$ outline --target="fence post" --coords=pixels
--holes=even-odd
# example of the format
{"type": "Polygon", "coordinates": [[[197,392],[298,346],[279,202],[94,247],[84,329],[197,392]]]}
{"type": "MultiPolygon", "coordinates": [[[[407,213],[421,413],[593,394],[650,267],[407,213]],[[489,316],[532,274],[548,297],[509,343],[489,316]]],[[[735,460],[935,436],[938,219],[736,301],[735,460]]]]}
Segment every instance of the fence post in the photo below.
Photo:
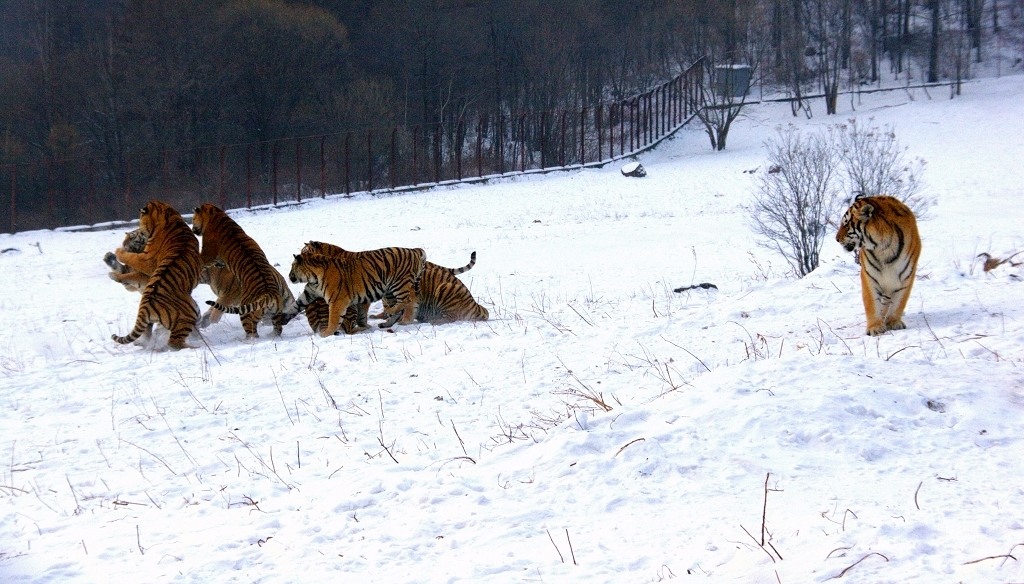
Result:
{"type": "Polygon", "coordinates": [[[373,191],[373,171],[372,148],[372,130],[367,130],[367,185],[366,191],[369,193],[373,191]]]}
{"type": "Polygon", "coordinates": [[[97,207],[96,201],[95,172],[94,161],[91,157],[88,161],[87,173],[88,171],[89,179],[87,197],[87,206],[90,210],[90,216],[89,214],[90,223],[94,224],[102,220],[102,216],[96,215],[97,207]]]}
{"type": "Polygon", "coordinates": [[[390,158],[391,159],[389,172],[391,180],[391,189],[397,189],[397,159],[396,161],[397,153],[396,141],[397,139],[397,126],[393,128],[391,135],[390,158]]]}
{"type": "Polygon", "coordinates": [[[540,140],[541,150],[540,154],[541,156],[540,165],[541,169],[546,168],[546,129],[547,125],[546,121],[547,117],[547,112],[542,112],[541,115],[540,140]]]}
{"type": "Polygon", "coordinates": [[[520,142],[521,166],[521,172],[525,172],[526,168],[526,136],[525,132],[526,128],[526,120],[527,114],[521,114],[520,123],[520,136],[519,134],[520,142]]]}
{"type": "Polygon", "coordinates": [[[434,130],[434,173],[435,183],[440,183],[441,179],[442,151],[441,138],[442,140],[442,127],[441,123],[436,123],[434,130]]]}
{"type": "Polygon", "coordinates": [[[580,118],[580,159],[579,163],[583,167],[586,163],[585,155],[586,119],[586,113],[587,109],[585,106],[581,109],[580,118]]]}
{"type": "Polygon", "coordinates": [[[295,145],[296,167],[296,202],[301,202],[302,196],[302,143],[300,138],[295,138],[295,145]]]}
{"type": "Polygon", "coordinates": [[[418,165],[419,141],[420,125],[413,126],[413,141],[412,152],[413,156],[412,179],[412,185],[419,184],[419,170],[418,165]]]}
{"type": "Polygon", "coordinates": [[[350,182],[350,153],[351,131],[345,134],[344,149],[344,170],[345,196],[347,197],[351,195],[350,182]]]}
{"type": "Polygon", "coordinates": [[[126,153],[123,164],[125,181],[125,191],[124,195],[125,201],[125,211],[130,218],[132,215],[131,210],[131,190],[130,167],[130,158],[126,153]]]}
{"type": "Polygon", "coordinates": [[[398,178],[394,169],[396,165],[395,157],[398,151],[395,144],[395,140],[397,140],[398,134],[398,126],[391,128],[391,168],[388,169],[388,174],[391,178],[391,190],[398,186],[398,178]]]}
{"type": "Polygon", "coordinates": [[[325,144],[326,136],[322,135],[319,142],[320,164],[320,182],[321,198],[326,198],[326,167],[325,144]]]}
{"type": "Polygon", "coordinates": [[[478,119],[477,130],[476,159],[477,159],[477,178],[482,177],[482,145],[483,131],[485,119],[485,115],[481,113],[481,117],[478,119]]]}
{"type": "Polygon", "coordinates": [[[503,114],[499,114],[497,122],[497,144],[498,170],[499,174],[504,174],[505,161],[504,157],[505,135],[505,120],[503,114]]]}
{"type": "Polygon", "coordinates": [[[463,178],[462,173],[462,145],[463,147],[465,128],[464,121],[460,119],[456,127],[455,144],[452,149],[452,153],[456,160],[457,178],[460,182],[463,178]]]}
{"type": "Polygon", "coordinates": [[[221,146],[219,154],[219,169],[218,192],[218,200],[221,208],[226,208],[224,193],[225,171],[225,164],[226,146],[221,146]]]}
{"type": "Polygon", "coordinates": [[[272,202],[275,207],[278,202],[278,159],[279,141],[274,141],[272,145],[272,202]]]}
{"type": "Polygon", "coordinates": [[[10,210],[10,227],[11,233],[16,233],[16,216],[17,208],[16,203],[17,195],[16,197],[17,189],[17,165],[10,165],[11,179],[10,210]]]}
{"type": "Polygon", "coordinates": [[[252,208],[252,155],[251,153],[252,147],[251,143],[246,145],[246,204],[247,208],[252,208]]]}
{"type": "Polygon", "coordinates": [[[564,167],[566,164],[566,129],[567,111],[563,111],[561,117],[560,125],[561,135],[559,158],[559,166],[564,167]]]}

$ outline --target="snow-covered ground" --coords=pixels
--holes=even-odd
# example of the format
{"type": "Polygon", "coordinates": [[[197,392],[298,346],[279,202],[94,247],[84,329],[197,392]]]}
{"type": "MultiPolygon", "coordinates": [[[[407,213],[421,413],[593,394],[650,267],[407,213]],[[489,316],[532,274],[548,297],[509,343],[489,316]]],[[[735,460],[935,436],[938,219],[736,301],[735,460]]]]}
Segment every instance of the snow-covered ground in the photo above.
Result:
{"type": "MultiPolygon", "coordinates": [[[[493,317],[487,323],[422,324],[321,340],[298,318],[278,337],[246,342],[236,316],[204,330],[198,348],[172,352],[111,342],[134,323],[139,296],[108,280],[101,256],[121,243],[122,230],[0,234],[0,430],[0,582],[644,582],[668,580],[799,584],[809,582],[1022,582],[1024,566],[1024,268],[1005,264],[986,274],[976,256],[983,252],[1002,258],[1024,249],[1024,75],[970,82],[954,101],[942,90],[885,93],[842,99],[839,117],[792,118],[786,104],[752,106],[732,131],[727,152],[713,152],[696,126],[640,158],[649,176],[631,180],[610,167],[389,196],[314,201],[285,209],[232,213],[284,273],[305,240],[320,239],[358,250],[393,245],[425,247],[432,262],[459,267],[477,250],[478,266],[461,277],[493,317]],[[926,160],[927,194],[937,202],[920,222],[924,251],[903,331],[865,337],[857,265],[830,237],[825,243],[821,268],[802,280],[787,277],[785,261],[758,246],[743,207],[753,196],[753,170],[765,166],[763,142],[782,123],[816,132],[852,117],[894,127],[909,156],[926,160]],[[716,284],[719,290],[671,291],[701,281],[716,284]]],[[[194,292],[199,302],[213,297],[203,285],[194,292]]]]}

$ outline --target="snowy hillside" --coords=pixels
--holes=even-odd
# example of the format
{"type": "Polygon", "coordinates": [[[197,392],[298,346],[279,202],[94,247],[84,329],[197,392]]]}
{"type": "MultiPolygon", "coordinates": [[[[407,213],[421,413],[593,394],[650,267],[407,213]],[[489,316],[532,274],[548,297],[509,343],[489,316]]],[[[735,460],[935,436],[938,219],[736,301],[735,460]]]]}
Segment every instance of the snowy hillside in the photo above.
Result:
{"type": "MultiPolygon", "coordinates": [[[[139,296],[108,280],[101,256],[121,243],[123,230],[0,234],[0,316],[0,580],[4,582],[652,582],[666,580],[800,584],[810,582],[1022,582],[1024,573],[1024,267],[1007,264],[985,273],[977,254],[1005,258],[1024,249],[1024,75],[969,83],[955,101],[942,92],[897,92],[842,99],[839,117],[792,118],[787,104],[752,106],[731,132],[728,151],[715,153],[695,126],[641,158],[647,178],[624,178],[617,166],[392,196],[312,201],[296,207],[232,214],[284,273],[305,240],[320,239],[358,250],[394,245],[424,247],[434,263],[460,267],[477,250],[478,264],[461,278],[493,317],[487,323],[421,324],[321,340],[298,318],[278,337],[246,342],[236,316],[204,330],[199,348],[173,352],[111,342],[134,323],[139,296]],[[757,245],[743,208],[753,197],[753,171],[765,165],[762,142],[782,123],[818,131],[852,117],[893,125],[900,142],[926,161],[926,189],[937,203],[920,222],[924,250],[903,331],[865,337],[857,265],[830,237],[821,268],[801,281],[786,276],[785,261],[757,245]],[[718,286],[678,294],[674,288],[703,282],[718,286]]],[[[200,302],[213,297],[203,285],[194,294],[200,302]]]]}

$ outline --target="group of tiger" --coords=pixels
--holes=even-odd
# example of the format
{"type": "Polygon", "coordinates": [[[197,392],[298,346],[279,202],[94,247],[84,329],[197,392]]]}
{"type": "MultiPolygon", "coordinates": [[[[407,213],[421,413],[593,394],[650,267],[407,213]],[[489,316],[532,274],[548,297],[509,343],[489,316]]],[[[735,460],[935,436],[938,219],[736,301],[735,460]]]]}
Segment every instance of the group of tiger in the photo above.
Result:
{"type": "Polygon", "coordinates": [[[223,313],[238,314],[247,338],[258,337],[257,325],[268,320],[277,336],[297,314],[303,311],[311,328],[325,338],[341,331],[351,334],[367,327],[369,304],[381,299],[384,311],[369,318],[384,318],[381,328],[418,321],[436,323],[464,320],[488,320],[488,311],[476,302],[468,289],[456,276],[474,267],[477,253],[473,252],[468,265],[449,269],[426,261],[424,249],[394,247],[354,252],[323,242],[309,241],[294,258],[289,275],[290,282],[306,284],[297,301],[282,275],[272,266],[258,244],[221,209],[207,202],[194,210],[192,228],[174,208],[162,201],[152,200],[141,209],[138,229],[127,233],[121,247],[103,257],[113,280],[142,294],[135,326],[127,336],[111,336],[116,343],[127,344],[151,333],[153,324],[160,324],[170,332],[168,347],[181,349],[196,328],[218,322],[223,313]],[[200,283],[208,284],[217,298],[202,316],[191,292],[200,283]]]}
{"type": "MultiPolygon", "coordinates": [[[[399,323],[488,320],[488,311],[477,303],[457,275],[474,267],[476,255],[462,268],[445,268],[426,261],[424,249],[394,247],[354,252],[323,242],[309,241],[294,258],[289,274],[290,282],[306,284],[297,301],[280,273],[269,262],[260,247],[221,209],[208,203],[195,209],[191,229],[175,208],[154,199],[141,209],[139,230],[127,233],[121,248],[103,258],[111,269],[110,278],[142,294],[135,326],[129,335],[112,337],[117,343],[128,344],[149,333],[156,322],[170,330],[169,347],[180,350],[196,327],[217,322],[223,313],[239,314],[246,337],[257,337],[257,323],[269,319],[276,335],[297,314],[304,311],[311,328],[325,338],[341,330],[350,335],[367,327],[369,304],[381,299],[384,311],[371,317],[384,319],[382,329],[399,323]],[[202,317],[190,292],[201,282],[209,285],[218,298],[202,317]],[[202,236],[202,250],[196,236],[202,236]]],[[[921,242],[913,212],[896,198],[885,196],[857,197],[843,216],[835,240],[858,255],[868,336],[905,328],[902,318],[915,278],[921,242]]]]}

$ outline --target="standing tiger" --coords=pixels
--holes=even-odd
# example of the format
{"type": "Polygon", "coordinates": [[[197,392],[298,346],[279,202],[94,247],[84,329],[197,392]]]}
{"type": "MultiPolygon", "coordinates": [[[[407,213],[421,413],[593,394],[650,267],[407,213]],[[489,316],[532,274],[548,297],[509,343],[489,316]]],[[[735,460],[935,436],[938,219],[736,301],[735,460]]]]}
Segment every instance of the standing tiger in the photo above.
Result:
{"type": "MultiPolygon", "coordinates": [[[[204,266],[201,271],[199,283],[209,285],[216,296],[219,304],[230,306],[239,302],[242,290],[241,284],[222,263],[216,262],[212,265],[204,266]]],[[[150,273],[133,269],[119,262],[114,252],[107,252],[102,259],[110,269],[109,278],[122,284],[126,290],[141,292],[150,277],[150,273]]],[[[147,239],[140,229],[126,232],[121,248],[126,251],[138,253],[143,251],[147,239]]],[[[211,305],[202,315],[198,324],[201,329],[219,321],[223,313],[211,305]]],[[[147,265],[145,269],[151,269],[147,265]]],[[[269,322],[268,318],[263,321],[269,322]]]]}
{"type": "Polygon", "coordinates": [[[161,201],[153,200],[146,204],[140,211],[140,231],[146,242],[141,253],[117,249],[114,257],[131,270],[151,274],[142,292],[135,326],[127,336],[112,335],[113,340],[121,344],[131,343],[144,335],[149,337],[154,323],[159,323],[170,331],[168,346],[174,349],[181,349],[195,328],[199,313],[198,306],[190,294],[199,282],[200,272],[199,244],[181,215],[174,209],[161,201]]]}
{"type": "MultiPolygon", "coordinates": [[[[421,322],[438,324],[463,320],[488,320],[489,312],[476,302],[468,289],[456,276],[472,269],[476,262],[476,252],[473,251],[468,265],[456,268],[449,268],[427,261],[420,281],[417,296],[418,303],[416,319],[421,322]]],[[[331,244],[311,240],[302,248],[302,252],[318,253],[323,255],[342,256],[355,253],[370,253],[368,252],[351,252],[331,244]]],[[[386,295],[382,299],[383,311],[370,317],[387,319],[393,311],[394,299],[386,295]]],[[[297,311],[309,304],[309,299],[305,290],[297,305],[297,311]]],[[[309,319],[311,311],[306,310],[307,319],[314,330],[320,330],[315,322],[309,319]]],[[[311,314],[318,314],[314,309],[311,314]]]]}
{"type": "Polygon", "coordinates": [[[409,325],[415,318],[418,301],[416,290],[426,262],[424,250],[417,248],[400,248],[393,247],[367,252],[355,252],[345,255],[327,255],[305,252],[295,255],[288,278],[294,283],[306,283],[311,296],[323,297],[328,308],[326,325],[321,321],[315,329],[324,337],[332,336],[339,328],[350,334],[366,326],[366,311],[369,304],[387,296],[394,299],[394,314],[379,327],[388,328],[398,322],[409,325]]]}
{"type": "Polygon", "coordinates": [[[843,216],[836,237],[837,241],[848,251],[857,251],[861,267],[862,296],[867,320],[866,334],[873,336],[879,335],[889,330],[900,330],[905,328],[902,318],[912,287],[921,250],[921,241],[913,212],[898,199],[888,196],[871,196],[857,198],[843,216]]]}
{"type": "Polygon", "coordinates": [[[265,316],[271,317],[275,334],[280,335],[285,321],[285,310],[294,303],[294,298],[283,277],[270,263],[257,243],[233,220],[221,209],[207,202],[194,210],[192,231],[202,237],[201,263],[205,266],[215,265],[221,261],[239,282],[241,291],[230,305],[207,301],[209,305],[222,312],[240,315],[243,328],[247,338],[258,338],[257,325],[265,316]]]}

